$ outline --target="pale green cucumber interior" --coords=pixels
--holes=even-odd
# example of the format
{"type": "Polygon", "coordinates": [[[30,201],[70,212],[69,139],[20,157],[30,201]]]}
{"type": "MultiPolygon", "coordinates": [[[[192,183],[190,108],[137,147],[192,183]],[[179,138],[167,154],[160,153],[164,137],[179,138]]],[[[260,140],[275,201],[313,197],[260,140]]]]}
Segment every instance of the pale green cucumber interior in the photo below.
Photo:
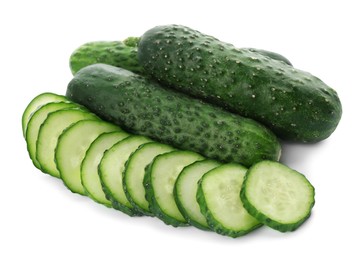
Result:
{"type": "Polygon", "coordinates": [[[202,160],[194,163],[184,168],[184,169],[178,178],[176,184],[176,195],[180,203],[190,218],[192,220],[207,228],[208,226],[206,219],[202,214],[200,210],[200,207],[196,199],[196,195],[198,186],[198,182],[204,174],[213,169],[221,165],[219,162],[211,160],[202,160]]]}
{"type": "Polygon", "coordinates": [[[119,142],[106,151],[100,163],[99,170],[100,177],[102,181],[109,191],[110,191],[113,198],[123,205],[127,207],[132,208],[132,206],[128,200],[126,196],[123,188],[122,179],[122,174],[124,170],[126,162],[131,154],[141,145],[148,142],[152,141],[148,138],[140,136],[130,136],[119,142]]]}
{"type": "Polygon", "coordinates": [[[241,165],[235,164],[225,164],[210,171],[203,177],[201,185],[207,206],[214,218],[226,228],[236,231],[244,230],[248,230],[260,223],[246,211],[240,198],[240,192],[247,169],[241,165]]]}
{"type": "Polygon", "coordinates": [[[174,199],[173,192],[174,187],[176,179],[183,169],[183,168],[192,163],[196,161],[205,159],[200,155],[192,152],[180,151],[174,151],[157,157],[153,164],[151,175],[151,183],[153,188],[155,199],[163,212],[169,216],[177,220],[182,222],[186,222],[179,210],[174,199]]]}
{"type": "Polygon", "coordinates": [[[102,157],[105,151],[111,148],[113,145],[129,136],[130,135],[122,131],[118,131],[116,132],[104,133],[99,136],[95,140],[90,146],[86,153],[85,157],[82,162],[81,167],[81,182],[87,193],[87,195],[99,203],[111,206],[111,201],[107,200],[103,191],[98,173],[98,167],[102,157]]]}
{"type": "Polygon", "coordinates": [[[81,120],[90,119],[97,119],[97,117],[89,112],[83,111],[79,109],[64,109],[66,110],[61,110],[50,113],[47,118],[41,126],[39,132],[37,140],[36,151],[36,158],[42,167],[43,171],[48,173],[53,176],[60,177],[60,175],[55,162],[55,152],[59,136],[63,133],[63,131],[71,125],[81,120]]]}
{"type": "Polygon", "coordinates": [[[295,223],[309,214],[314,196],[314,191],[312,186],[304,176],[296,171],[276,162],[265,162],[255,165],[250,171],[246,182],[245,195],[250,204],[252,204],[256,209],[267,217],[272,219],[280,223],[285,224],[295,223]]]}
{"type": "Polygon", "coordinates": [[[48,103],[42,106],[42,107],[35,111],[33,115],[31,116],[27,126],[25,138],[26,138],[28,152],[31,159],[36,167],[40,169],[42,167],[39,163],[36,158],[36,145],[41,124],[45,121],[49,113],[62,109],[74,107],[79,106],[74,103],[66,102],[59,102],[55,103],[48,103]]]}
{"type": "Polygon", "coordinates": [[[132,155],[129,160],[126,168],[124,174],[125,174],[124,178],[126,191],[127,191],[134,203],[135,203],[144,210],[149,211],[149,204],[145,197],[145,189],[143,184],[143,180],[145,175],[145,168],[157,155],[172,151],[175,149],[170,146],[158,143],[153,142],[142,145],[137,151],[135,151],[132,155]]]}
{"type": "Polygon", "coordinates": [[[22,127],[24,138],[26,135],[26,131],[28,123],[34,112],[42,106],[48,103],[53,102],[61,101],[65,101],[69,100],[66,97],[59,95],[51,93],[42,93],[34,98],[28,105],[25,110],[22,116],[22,127]]]}
{"type": "Polygon", "coordinates": [[[97,120],[82,120],[69,127],[60,137],[56,149],[56,163],[60,173],[61,178],[66,186],[72,191],[80,194],[85,195],[85,191],[81,181],[81,163],[85,156],[87,150],[93,141],[101,134],[107,132],[111,132],[120,130],[120,128],[112,124],[97,120]]]}

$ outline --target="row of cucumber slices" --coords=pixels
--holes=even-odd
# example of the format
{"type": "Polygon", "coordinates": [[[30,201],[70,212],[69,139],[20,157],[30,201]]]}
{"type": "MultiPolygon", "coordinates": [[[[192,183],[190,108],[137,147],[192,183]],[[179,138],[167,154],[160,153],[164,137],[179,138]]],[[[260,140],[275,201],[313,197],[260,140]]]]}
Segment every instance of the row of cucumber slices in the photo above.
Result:
{"type": "Polygon", "coordinates": [[[35,166],[44,172],[62,179],[64,183],[72,192],[88,196],[97,202],[119,210],[131,216],[140,215],[156,216],[166,223],[175,227],[180,226],[192,225],[205,230],[212,230],[220,234],[235,237],[243,235],[265,224],[282,232],[295,230],[308,218],[314,203],[314,188],[303,175],[277,162],[263,161],[247,169],[241,165],[233,163],[223,164],[206,158],[194,152],[178,150],[170,146],[155,142],[147,137],[128,134],[118,127],[102,120],[80,105],[70,102],[63,96],[50,93],[43,93],[32,100],[24,112],[22,120],[23,133],[26,140],[29,155],[35,166]]]}

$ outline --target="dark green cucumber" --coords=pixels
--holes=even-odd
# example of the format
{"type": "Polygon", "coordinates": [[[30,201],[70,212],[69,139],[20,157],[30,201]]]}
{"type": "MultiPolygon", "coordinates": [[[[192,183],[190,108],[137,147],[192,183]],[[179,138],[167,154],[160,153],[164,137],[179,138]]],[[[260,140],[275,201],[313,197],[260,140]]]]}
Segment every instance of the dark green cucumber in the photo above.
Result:
{"type": "MultiPolygon", "coordinates": [[[[261,49],[251,48],[246,49],[252,52],[256,52],[268,57],[275,60],[284,62],[285,63],[288,65],[292,66],[292,64],[287,58],[282,55],[281,54],[270,51],[265,50],[261,49]]],[[[240,49],[243,50],[245,49],[240,49]]]]}
{"type": "Polygon", "coordinates": [[[341,104],[337,93],[318,78],[306,72],[294,68],[281,61],[268,58],[260,53],[246,49],[242,50],[184,26],[173,25],[155,27],[144,34],[138,44],[138,56],[140,64],[144,67],[145,72],[165,85],[220,106],[230,111],[256,120],[266,125],[283,139],[307,142],[316,142],[327,138],[335,129],[339,122],[342,113],[341,104]]]}
{"type": "Polygon", "coordinates": [[[153,139],[180,149],[194,151],[207,157],[227,162],[237,162],[248,166],[263,159],[278,160],[280,155],[280,144],[272,132],[257,122],[237,115],[170,89],[165,88],[129,71],[104,64],[96,64],[87,67],[78,72],[68,86],[67,97],[76,102],[85,106],[105,120],[110,121],[120,126],[125,130],[132,133],[147,136],[153,139]]]}
{"type": "Polygon", "coordinates": [[[245,207],[248,212],[262,223],[272,228],[283,232],[296,230],[310,215],[315,202],[315,189],[304,175],[284,165],[277,162],[267,161],[262,161],[251,167],[248,171],[241,189],[241,198],[245,207]]]}
{"type": "Polygon", "coordinates": [[[137,43],[131,39],[127,41],[127,45],[120,41],[106,41],[90,42],[85,44],[81,46],[73,52],[70,58],[70,63],[69,63],[72,74],[74,74],[82,68],[92,64],[99,63],[103,63],[123,68],[140,74],[143,70],[141,66],[139,65],[137,57],[137,48],[133,45],[137,43]]]}
{"type": "MultiPolygon", "coordinates": [[[[108,41],[90,42],[81,46],[73,52],[70,58],[70,67],[73,74],[74,74],[82,68],[92,64],[101,63],[107,64],[123,68],[139,74],[144,74],[142,66],[138,65],[139,63],[137,55],[137,48],[140,38],[138,37],[129,37],[123,41],[108,41]]],[[[286,58],[279,54],[269,51],[259,49],[249,48],[249,50],[260,53],[273,59],[280,60],[290,65],[291,65],[290,61],[286,58]]]]}

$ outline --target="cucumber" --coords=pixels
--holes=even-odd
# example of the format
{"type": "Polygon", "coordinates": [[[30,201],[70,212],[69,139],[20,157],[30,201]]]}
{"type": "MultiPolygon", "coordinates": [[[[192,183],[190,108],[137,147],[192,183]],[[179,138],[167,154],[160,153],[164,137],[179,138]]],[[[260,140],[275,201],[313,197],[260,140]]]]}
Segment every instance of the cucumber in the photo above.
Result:
{"type": "Polygon", "coordinates": [[[104,41],[90,42],[85,44],[81,46],[72,53],[70,59],[70,68],[73,75],[83,68],[89,65],[97,63],[103,63],[123,68],[138,73],[143,73],[143,68],[139,64],[137,57],[137,48],[133,45],[137,43],[131,39],[127,41],[127,45],[120,41],[104,41]]]}
{"type": "Polygon", "coordinates": [[[244,235],[261,226],[261,223],[256,219],[250,215],[244,207],[240,197],[240,192],[247,169],[239,164],[225,164],[214,169],[206,173],[199,181],[197,193],[197,200],[200,206],[201,212],[205,217],[210,228],[217,233],[235,238],[244,235]]]}
{"type": "Polygon", "coordinates": [[[62,133],[58,140],[55,153],[55,158],[58,171],[59,170],[61,178],[70,191],[83,195],[87,195],[81,181],[81,163],[85,156],[87,150],[96,138],[103,133],[108,132],[120,131],[120,128],[112,124],[98,120],[82,120],[72,125],[62,133]]]}
{"type": "Polygon", "coordinates": [[[128,200],[123,189],[122,178],[123,180],[123,172],[125,167],[125,163],[133,152],[141,145],[152,141],[150,139],[142,136],[130,136],[112,146],[110,149],[105,152],[103,156],[99,165],[99,174],[103,190],[105,194],[107,199],[111,201],[114,208],[123,212],[131,216],[140,215],[140,212],[137,211],[128,200]]]}
{"type": "Polygon", "coordinates": [[[68,100],[66,97],[52,93],[47,92],[41,94],[37,96],[29,103],[24,112],[22,116],[22,126],[23,134],[24,138],[26,135],[26,131],[28,123],[34,112],[42,106],[48,103],[53,102],[67,101],[68,100]]]}
{"type": "Polygon", "coordinates": [[[310,215],[315,202],[314,196],[315,192],[314,188],[304,175],[280,163],[269,161],[263,161],[251,167],[248,172],[241,190],[241,198],[247,211],[259,221],[272,228],[283,232],[296,230],[310,215]]]}
{"type": "Polygon", "coordinates": [[[145,136],[182,150],[190,150],[201,154],[209,158],[227,162],[233,161],[249,166],[264,159],[275,160],[279,159],[281,148],[277,139],[271,131],[253,120],[236,115],[219,108],[170,89],[166,89],[143,77],[123,69],[103,64],[95,64],[87,67],[78,72],[69,84],[66,95],[71,100],[85,106],[105,120],[115,123],[128,132],[145,136]]]}
{"type": "Polygon", "coordinates": [[[55,161],[55,152],[59,136],[61,135],[63,131],[71,125],[81,120],[92,119],[96,120],[99,118],[91,113],[87,111],[76,108],[69,108],[60,110],[50,113],[46,119],[40,127],[36,145],[36,158],[40,165],[42,171],[51,175],[59,178],[60,174],[57,168],[55,161]]]}
{"type": "Polygon", "coordinates": [[[219,162],[211,160],[204,160],[202,161],[198,161],[187,166],[183,170],[179,175],[176,181],[174,188],[174,197],[178,208],[183,216],[189,224],[201,229],[206,230],[210,230],[208,225],[205,217],[201,213],[199,205],[196,199],[197,190],[198,186],[198,182],[205,173],[221,165],[219,162]]]}
{"type": "Polygon", "coordinates": [[[138,45],[138,58],[146,73],[160,82],[164,85],[212,103],[237,114],[257,120],[271,129],[282,139],[305,142],[318,142],[330,136],[337,126],[340,120],[342,112],[341,104],[337,93],[318,78],[306,72],[294,68],[281,61],[273,60],[255,51],[237,49],[232,45],[225,43],[187,27],[176,25],[167,25],[153,28],[145,33],[141,38],[138,45]]]}
{"type": "Polygon", "coordinates": [[[145,191],[143,183],[144,178],[145,174],[145,170],[146,166],[152,162],[152,161],[157,155],[172,151],[175,149],[167,145],[161,144],[156,142],[152,142],[141,145],[129,158],[125,166],[125,169],[123,175],[123,187],[127,198],[134,207],[140,212],[145,215],[153,215],[149,210],[149,204],[145,197],[145,191]]]}
{"type": "Polygon", "coordinates": [[[106,199],[105,195],[102,188],[98,173],[98,166],[105,151],[111,148],[113,145],[129,136],[130,135],[122,131],[117,131],[115,132],[110,132],[104,133],[97,137],[92,143],[88,149],[84,158],[81,165],[81,180],[82,184],[86,191],[87,195],[95,201],[108,207],[112,206],[110,201],[106,199]]]}
{"type": "MultiPolygon", "coordinates": [[[[90,42],[83,45],[73,52],[70,58],[70,67],[73,75],[82,68],[92,64],[101,63],[107,64],[126,69],[139,74],[144,74],[142,66],[139,63],[137,55],[137,48],[140,38],[141,37],[129,37],[122,42],[118,41],[114,41],[90,42]]],[[[288,65],[292,65],[288,59],[277,53],[259,49],[249,48],[250,51],[261,53],[263,55],[273,59],[282,61],[288,65]]]]}
{"type": "Polygon", "coordinates": [[[149,210],[166,224],[176,227],[189,225],[179,210],[174,199],[173,192],[175,182],[178,176],[184,167],[196,161],[203,160],[204,157],[196,153],[188,151],[173,151],[165,154],[158,155],[146,169],[146,173],[144,179],[144,185],[146,193],[146,198],[149,204],[149,210]]]}
{"type": "MultiPolygon", "coordinates": [[[[263,55],[275,60],[284,62],[285,63],[288,65],[292,66],[292,64],[287,58],[280,54],[270,51],[260,49],[252,48],[250,48],[246,49],[252,52],[256,52],[263,55]]],[[[240,49],[243,50],[245,49],[240,49]]]]}
{"type": "Polygon", "coordinates": [[[35,167],[41,170],[41,166],[36,158],[36,146],[38,135],[40,128],[41,124],[45,121],[49,113],[59,110],[67,108],[76,108],[79,106],[74,103],[68,102],[59,102],[55,103],[48,103],[44,105],[34,112],[30,118],[26,128],[26,133],[25,137],[27,145],[27,149],[30,157],[35,167]]]}

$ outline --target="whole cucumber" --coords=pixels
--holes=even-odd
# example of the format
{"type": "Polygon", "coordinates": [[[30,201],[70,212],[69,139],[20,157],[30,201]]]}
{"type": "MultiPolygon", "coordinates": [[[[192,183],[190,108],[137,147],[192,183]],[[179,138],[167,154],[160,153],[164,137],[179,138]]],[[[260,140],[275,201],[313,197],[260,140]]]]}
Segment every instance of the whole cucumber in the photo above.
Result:
{"type": "Polygon", "coordinates": [[[120,126],[125,130],[132,133],[146,136],[163,143],[169,144],[177,148],[196,152],[210,158],[225,162],[236,162],[248,166],[264,159],[279,160],[281,149],[280,144],[274,134],[264,126],[254,121],[226,111],[197,99],[192,98],[182,93],[161,86],[141,76],[120,68],[104,64],[95,64],[81,69],[69,83],[66,96],[71,100],[83,105],[105,120],[110,121],[120,126]]]}
{"type": "Polygon", "coordinates": [[[246,117],[252,118],[264,124],[274,131],[282,139],[306,142],[316,142],[327,138],[334,131],[340,120],[342,112],[341,104],[337,93],[318,78],[306,72],[294,68],[283,62],[268,58],[260,53],[246,49],[237,49],[233,45],[222,42],[215,38],[186,27],[177,25],[167,25],[153,28],[146,32],[141,38],[138,45],[138,58],[146,73],[153,77],[163,84],[220,106],[228,110],[246,117]]]}
{"type": "MultiPolygon", "coordinates": [[[[143,74],[143,68],[139,64],[137,56],[137,46],[140,39],[139,37],[129,37],[122,41],[108,41],[90,42],[83,45],[76,49],[72,54],[70,58],[70,67],[73,75],[82,68],[92,64],[101,63],[107,64],[123,68],[139,74],[143,74]]],[[[291,65],[290,61],[278,53],[259,49],[249,48],[250,51],[258,52],[268,57],[279,60],[291,65]]]]}
{"type": "Polygon", "coordinates": [[[76,49],[71,55],[69,63],[70,68],[73,75],[83,68],[89,65],[99,63],[103,63],[124,68],[125,69],[138,73],[143,73],[143,68],[139,64],[137,57],[137,50],[136,45],[137,41],[135,37],[129,37],[125,42],[119,41],[104,41],[90,42],[83,45],[76,49]]]}

